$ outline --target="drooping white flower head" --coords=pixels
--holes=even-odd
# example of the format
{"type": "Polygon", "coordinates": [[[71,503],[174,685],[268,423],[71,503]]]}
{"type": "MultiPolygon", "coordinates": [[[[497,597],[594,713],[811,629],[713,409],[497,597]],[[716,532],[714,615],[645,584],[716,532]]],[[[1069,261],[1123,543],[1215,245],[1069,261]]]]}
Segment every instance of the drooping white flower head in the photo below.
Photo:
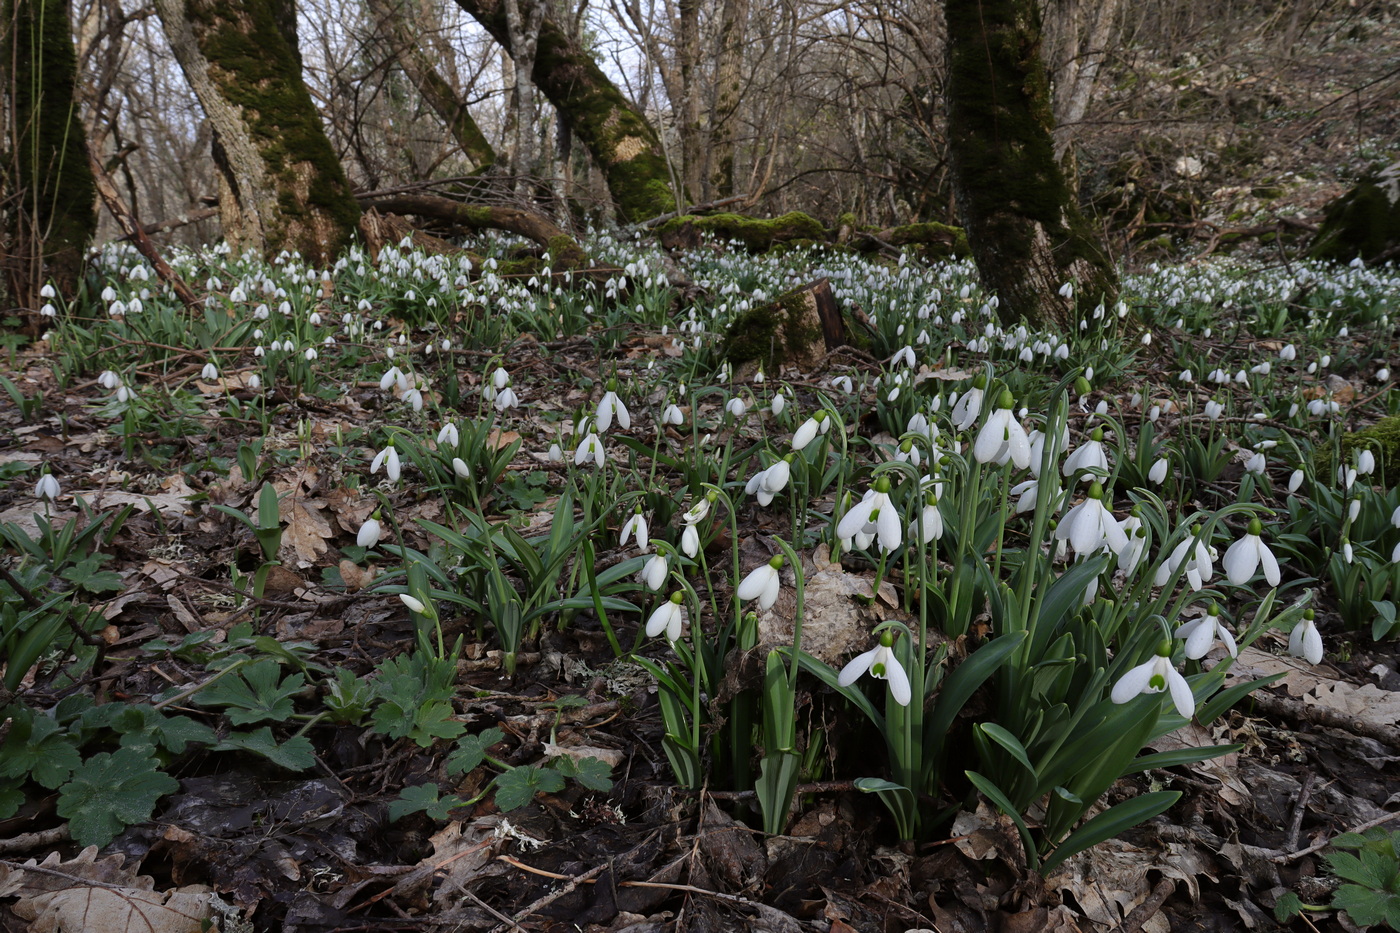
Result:
{"type": "Polygon", "coordinates": [[[1163,457],[1155,461],[1149,470],[1148,477],[1149,481],[1156,485],[1160,485],[1166,478],[1169,467],[1169,462],[1167,458],[1163,457]]]}
{"type": "Polygon", "coordinates": [[[459,430],[454,422],[446,422],[439,431],[437,435],[436,440],[439,446],[447,446],[455,448],[459,445],[460,437],[459,430]]]}
{"type": "Polygon", "coordinates": [[[1190,535],[1178,543],[1167,560],[1161,563],[1154,578],[1154,585],[1162,587],[1176,570],[1184,564],[1184,573],[1193,591],[1198,591],[1212,578],[1214,568],[1210,545],[1196,538],[1197,530],[1190,535]]]}
{"type": "Polygon", "coordinates": [[[1238,657],[1238,651],[1236,643],[1231,633],[1224,626],[1220,619],[1218,607],[1212,602],[1206,615],[1187,622],[1178,627],[1173,634],[1174,638],[1185,639],[1185,656],[1190,659],[1197,660],[1206,656],[1217,639],[1224,645],[1231,657],[1238,657]]]}
{"type": "Polygon", "coordinates": [[[908,706],[912,699],[912,691],[908,676],[892,650],[894,639],[893,633],[887,630],[880,634],[880,645],[857,656],[845,665],[838,676],[838,684],[843,687],[849,686],[866,673],[878,679],[884,679],[888,681],[892,698],[902,706],[908,706]]]}
{"type": "Polygon", "coordinates": [[[985,374],[979,374],[974,380],[973,386],[959,398],[953,409],[951,417],[954,428],[959,431],[966,431],[975,423],[980,413],[985,391],[986,381],[985,374]]]}
{"type": "Polygon", "coordinates": [[[574,465],[581,465],[591,459],[598,468],[603,467],[605,462],[605,450],[596,433],[590,431],[579,443],[574,456],[574,465]]]}
{"type": "Polygon", "coordinates": [[[684,595],[680,592],[674,592],[669,599],[656,608],[648,619],[645,630],[648,637],[656,637],[664,632],[668,640],[674,643],[680,639],[685,621],[685,614],[682,605],[684,595]]]}
{"type": "Polygon", "coordinates": [[[996,409],[987,417],[973,447],[973,457],[982,463],[1001,462],[1008,456],[1017,469],[1026,469],[1030,463],[1030,441],[1024,429],[1014,415],[1014,402],[1010,392],[1004,390],[999,398],[996,409]]]}
{"type": "Polygon", "coordinates": [[[925,546],[932,541],[941,539],[944,532],[944,524],[940,509],[938,508],[936,496],[931,495],[927,498],[924,506],[917,517],[910,523],[907,533],[910,540],[917,542],[919,546],[925,546]]]}
{"type": "Polygon", "coordinates": [[[819,434],[825,434],[829,430],[830,424],[828,415],[825,410],[820,410],[801,424],[794,434],[791,442],[792,450],[797,451],[803,450],[819,434]]]}
{"type": "Polygon", "coordinates": [[[359,547],[366,548],[372,548],[378,543],[382,534],[382,526],[375,516],[371,516],[364,521],[358,530],[356,542],[359,547]]]}
{"type": "Polygon", "coordinates": [[[644,565],[641,574],[641,580],[648,589],[654,592],[659,592],[666,580],[669,568],[668,560],[659,547],[657,552],[650,557],[644,565]]]}
{"type": "Polygon", "coordinates": [[[633,513],[623,525],[620,532],[619,547],[625,547],[629,539],[635,536],[637,546],[644,554],[648,549],[649,544],[648,529],[648,524],[643,514],[642,507],[638,505],[633,513]]]}
{"type": "MultiPolygon", "coordinates": [[[[1102,428],[1094,428],[1090,435],[1090,439],[1082,444],[1069,454],[1062,467],[1062,475],[1070,477],[1083,470],[1095,469],[1108,473],[1109,463],[1104,447],[1102,428]]],[[[1098,474],[1086,472],[1079,476],[1078,482],[1092,482],[1098,474]]]]}
{"type": "Polygon", "coordinates": [[[595,417],[596,430],[605,432],[609,429],[615,416],[619,426],[624,430],[630,429],[630,413],[613,388],[609,388],[604,394],[598,405],[595,417]]]}
{"type": "Polygon", "coordinates": [[[1222,566],[1230,583],[1240,587],[1250,580],[1261,565],[1267,582],[1273,587],[1277,587],[1281,579],[1279,565],[1271,551],[1262,540],[1263,523],[1258,518],[1250,520],[1246,534],[1230,546],[1222,559],[1222,566]]]}
{"type": "Polygon", "coordinates": [[[837,526],[837,537],[841,539],[854,538],[857,534],[876,535],[881,546],[887,552],[896,549],[902,541],[902,523],[899,515],[889,496],[890,483],[887,477],[881,476],[876,481],[873,487],[867,490],[864,498],[844,514],[837,526]]]}
{"type": "Polygon", "coordinates": [[[1195,703],[1192,691],[1185,679],[1171,664],[1170,653],[1170,643],[1165,643],[1154,658],[1127,671],[1114,686],[1110,699],[1117,704],[1125,703],[1141,694],[1153,694],[1168,691],[1178,712],[1186,719],[1190,719],[1194,713],[1195,703]]]}
{"type": "Polygon", "coordinates": [[[39,478],[34,488],[34,498],[41,500],[53,501],[60,495],[60,486],[55,477],[50,472],[44,472],[39,478]]]}
{"type": "Polygon", "coordinates": [[[767,506],[777,494],[785,488],[790,478],[790,462],[785,458],[777,461],[766,469],[758,472],[746,483],[745,494],[756,495],[760,505],[767,506]]]}
{"type": "Polygon", "coordinates": [[[783,557],[776,555],[767,562],[751,571],[739,585],[736,591],[737,598],[742,601],[756,600],[760,611],[765,611],[773,606],[779,594],[781,585],[779,571],[783,564],[783,557]]]}
{"type": "Polygon", "coordinates": [[[391,443],[376,454],[372,461],[370,471],[371,475],[377,473],[382,466],[385,470],[387,478],[392,482],[397,482],[401,474],[400,460],[395,445],[391,443]]]}
{"type": "Polygon", "coordinates": [[[1112,514],[1103,503],[1104,492],[1100,483],[1092,482],[1086,498],[1067,512],[1055,530],[1056,539],[1066,541],[1076,554],[1082,557],[1087,556],[1106,546],[1116,554],[1121,553],[1128,543],[1127,537],[1112,514]]]}
{"type": "Polygon", "coordinates": [[[1297,623],[1290,634],[1288,650],[1291,655],[1304,658],[1310,663],[1315,665],[1321,663],[1324,653],[1321,638],[1316,626],[1313,610],[1305,610],[1303,619],[1297,623]]]}

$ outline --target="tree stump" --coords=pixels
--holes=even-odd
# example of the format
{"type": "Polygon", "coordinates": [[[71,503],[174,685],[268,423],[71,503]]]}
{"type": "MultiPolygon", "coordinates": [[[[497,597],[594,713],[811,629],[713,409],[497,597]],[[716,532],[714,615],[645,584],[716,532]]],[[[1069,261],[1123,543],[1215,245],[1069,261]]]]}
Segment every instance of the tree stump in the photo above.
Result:
{"type": "Polygon", "coordinates": [[[849,342],[846,326],[827,279],[823,278],[784,294],[768,303],[741,313],[731,324],[725,335],[722,350],[725,357],[737,371],[747,363],[776,374],[784,364],[805,372],[815,370],[825,354],[849,342]]]}

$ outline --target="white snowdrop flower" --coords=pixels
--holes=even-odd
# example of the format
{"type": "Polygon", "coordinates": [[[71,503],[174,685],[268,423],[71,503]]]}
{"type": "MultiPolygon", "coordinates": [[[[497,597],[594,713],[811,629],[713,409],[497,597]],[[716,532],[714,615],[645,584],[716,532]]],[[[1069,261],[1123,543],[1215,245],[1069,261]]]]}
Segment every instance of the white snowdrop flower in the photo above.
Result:
{"type": "Polygon", "coordinates": [[[1004,452],[1018,469],[1028,468],[1030,460],[1030,446],[1029,439],[1024,429],[1014,416],[1012,398],[1009,391],[1003,391],[997,408],[986,420],[973,448],[973,455],[980,463],[988,463],[1001,458],[1004,452]]]}
{"type": "Polygon", "coordinates": [[[113,371],[109,370],[105,370],[100,375],[98,379],[99,386],[109,390],[115,390],[121,383],[120,377],[113,371]]]}
{"type": "Polygon", "coordinates": [[[502,368],[498,367],[493,371],[491,383],[492,387],[498,391],[510,384],[510,377],[508,372],[502,368]]]}
{"type": "Polygon", "coordinates": [[[1375,372],[1375,378],[1377,382],[1385,382],[1389,380],[1391,374],[1388,368],[1383,367],[1375,372]]]}
{"type": "Polygon", "coordinates": [[[774,605],[781,589],[779,570],[783,564],[783,557],[775,555],[770,561],[752,570],[739,585],[736,591],[737,598],[741,601],[757,600],[759,611],[766,611],[774,605]]]}
{"type": "Polygon", "coordinates": [[[1295,360],[1297,354],[1295,346],[1291,343],[1286,345],[1280,350],[1279,355],[1281,361],[1290,362],[1295,360]]]}
{"type": "Polygon", "coordinates": [[[646,624],[645,631],[648,637],[656,637],[664,632],[668,640],[674,643],[681,638],[686,615],[682,607],[683,596],[682,592],[676,592],[653,611],[646,624]]]}
{"type": "Polygon", "coordinates": [[[625,405],[618,396],[615,390],[610,388],[604,394],[598,405],[595,417],[596,426],[598,431],[607,431],[611,425],[615,416],[620,428],[624,430],[630,429],[631,422],[629,413],[625,405]]]}
{"type": "Polygon", "coordinates": [[[245,383],[248,389],[256,391],[260,388],[261,384],[260,376],[256,373],[251,373],[246,378],[245,383]]]}
{"type": "Polygon", "coordinates": [[[1204,414],[1206,418],[1212,421],[1218,420],[1222,413],[1224,408],[1223,404],[1213,399],[1209,399],[1204,406],[1204,414]]]}
{"type": "Polygon", "coordinates": [[[1245,467],[1246,471],[1258,475],[1264,474],[1266,467],[1266,460],[1265,455],[1261,452],[1255,452],[1246,462],[1245,467]]]}
{"type": "Polygon", "coordinates": [[[424,603],[417,598],[407,593],[400,593],[398,597],[402,604],[412,612],[420,614],[427,614],[428,608],[424,603]]]}
{"type": "Polygon", "coordinates": [[[669,567],[667,559],[659,547],[657,552],[646,561],[641,572],[641,580],[646,587],[653,592],[659,592],[666,581],[669,567]]]}
{"type": "Polygon", "coordinates": [[[376,454],[372,461],[370,471],[371,475],[376,474],[382,466],[385,470],[387,478],[393,482],[397,482],[401,474],[401,466],[399,456],[394,445],[391,443],[376,454]]]}
{"type": "Polygon", "coordinates": [[[1199,591],[1213,576],[1214,566],[1210,547],[1203,541],[1197,540],[1195,531],[1176,545],[1168,559],[1159,565],[1154,581],[1154,586],[1164,586],[1178,567],[1184,566],[1184,573],[1193,591],[1199,591]]]}
{"type": "Polygon", "coordinates": [[[1278,587],[1281,577],[1278,563],[1271,551],[1262,541],[1263,523],[1257,518],[1250,521],[1246,534],[1228,548],[1222,560],[1222,566],[1230,583],[1240,587],[1250,580],[1261,565],[1266,580],[1271,587],[1278,587]]]}
{"type": "Polygon", "coordinates": [[[1324,369],[1329,368],[1331,361],[1331,356],[1328,354],[1324,354],[1319,361],[1319,366],[1324,369]]]}
{"type": "Polygon", "coordinates": [[[1218,607],[1212,602],[1206,615],[1180,625],[1173,634],[1174,638],[1185,639],[1185,656],[1190,659],[1197,660],[1205,657],[1218,639],[1222,643],[1231,657],[1238,657],[1238,651],[1236,643],[1232,635],[1221,621],[1218,607]]]}
{"type": "Polygon", "coordinates": [[[1152,342],[1152,335],[1150,331],[1146,331],[1141,335],[1140,341],[1143,346],[1150,346],[1152,342]]]}
{"type": "Polygon", "coordinates": [[[851,394],[854,390],[854,385],[851,379],[848,375],[841,375],[832,380],[832,386],[846,394],[851,394]]]}
{"type": "Polygon", "coordinates": [[[441,446],[458,447],[460,440],[460,436],[458,428],[454,422],[447,422],[441,428],[436,437],[437,444],[441,446]]]}
{"type": "Polygon", "coordinates": [[[600,468],[604,466],[605,460],[605,451],[595,432],[589,432],[579,444],[575,451],[574,460],[575,465],[581,465],[590,459],[592,459],[596,467],[600,468]]]}
{"type": "Polygon", "coordinates": [[[1067,512],[1055,530],[1054,535],[1057,540],[1066,541],[1078,556],[1086,556],[1106,546],[1116,554],[1120,553],[1128,543],[1126,535],[1103,502],[1104,491],[1100,483],[1096,481],[1091,483],[1086,498],[1067,512]]]}
{"type": "Polygon", "coordinates": [[[1177,377],[1179,382],[1189,384],[1194,382],[1194,377],[1191,369],[1185,369],[1177,377]]]}
{"type": "Polygon", "coordinates": [[[365,520],[358,530],[356,542],[359,547],[366,548],[373,548],[381,538],[382,530],[380,522],[374,516],[365,520]]]}
{"type": "Polygon", "coordinates": [[[135,392],[123,383],[116,390],[116,400],[120,403],[127,403],[135,399],[135,392]]]}
{"type": "Polygon", "coordinates": [[[206,381],[211,381],[217,379],[219,374],[217,366],[213,362],[209,362],[203,365],[201,372],[201,378],[206,381]]]}
{"type": "Polygon", "coordinates": [[[726,402],[725,410],[736,419],[741,420],[747,415],[747,406],[743,399],[735,395],[726,402]]]}
{"type": "MultiPolygon", "coordinates": [[[[452,468],[455,475],[463,479],[471,479],[471,471],[469,465],[459,457],[454,457],[452,461],[452,468]]],[[[558,459],[563,459],[561,455],[558,459]]]]}
{"type": "MultiPolygon", "coordinates": [[[[305,360],[309,362],[316,360],[318,357],[318,353],[316,349],[308,346],[304,353],[305,360]]],[[[421,409],[421,401],[419,406],[421,409]]]]}
{"type": "Polygon", "coordinates": [[[1294,628],[1290,634],[1288,649],[1290,655],[1303,658],[1313,665],[1320,664],[1324,655],[1321,638],[1316,626],[1313,610],[1305,610],[1303,619],[1294,628]]]}
{"type": "Polygon", "coordinates": [[[888,494],[890,486],[888,478],[881,476],[862,500],[845,513],[838,524],[836,532],[838,539],[853,538],[858,533],[877,536],[881,547],[886,551],[892,551],[898,547],[902,539],[902,521],[888,494]]]}
{"type": "Polygon", "coordinates": [[[424,400],[421,391],[416,388],[410,388],[403,396],[403,401],[410,406],[416,412],[420,412],[424,406],[424,400]]]}
{"type": "Polygon", "coordinates": [[[52,283],[47,283],[41,287],[39,294],[41,298],[48,299],[52,299],[56,297],[56,292],[52,283]]]}
{"type": "MultiPolygon", "coordinates": [[[[497,411],[502,412],[510,408],[518,407],[520,403],[517,395],[512,386],[507,386],[499,392],[493,402],[493,405],[497,411]]],[[[619,417],[619,425],[622,421],[619,417]]]]}
{"type": "Polygon", "coordinates": [[[957,431],[967,431],[976,421],[980,414],[985,392],[984,388],[985,378],[980,376],[974,381],[973,387],[959,397],[953,408],[951,415],[952,423],[957,431]]]}
{"type": "Polygon", "coordinates": [[[673,403],[669,403],[664,409],[662,415],[662,423],[666,425],[680,425],[684,423],[684,417],[683,413],[679,407],[673,403]]]}
{"type": "Polygon", "coordinates": [[[1152,659],[1127,671],[1114,686],[1110,698],[1116,704],[1124,704],[1140,694],[1153,694],[1169,691],[1178,713],[1187,719],[1191,719],[1195,709],[1194,697],[1190,687],[1184,678],[1171,664],[1168,646],[1168,654],[1156,654],[1152,659]]]}
{"type": "Polygon", "coordinates": [[[1118,524],[1128,543],[1118,554],[1118,568],[1125,574],[1132,574],[1137,567],[1145,553],[1147,539],[1141,518],[1136,510],[1118,524]]]}
{"type": "Polygon", "coordinates": [[[637,547],[645,553],[649,548],[648,524],[640,506],[637,506],[634,512],[623,525],[620,531],[619,547],[625,547],[629,539],[635,537],[637,547]]]}
{"type": "Polygon", "coordinates": [[[825,433],[829,428],[829,419],[825,411],[820,411],[814,416],[809,418],[801,424],[794,434],[791,442],[792,450],[797,451],[803,450],[819,433],[825,433]]]}
{"type": "Polygon", "coordinates": [[[892,698],[902,706],[908,706],[912,699],[912,689],[907,675],[893,651],[894,635],[887,630],[881,633],[879,645],[857,656],[845,665],[838,676],[838,684],[843,687],[849,686],[867,672],[874,678],[888,680],[892,698]]]}
{"type": "Polygon", "coordinates": [[[103,302],[110,303],[116,300],[117,296],[117,293],[111,285],[107,285],[102,291],[100,296],[103,302]]]}
{"type": "Polygon", "coordinates": [[[1295,469],[1290,476],[1288,484],[1288,490],[1289,494],[1296,493],[1301,486],[1305,477],[1303,469],[1295,469]]]}
{"type": "Polygon", "coordinates": [[[756,495],[760,506],[767,506],[772,500],[788,483],[790,476],[790,462],[785,459],[780,459],[766,469],[759,471],[746,483],[745,494],[756,495]]]}
{"type": "Polygon", "coordinates": [[[1348,508],[1348,522],[1355,522],[1361,510],[1361,501],[1359,497],[1351,498],[1348,508]]]}
{"type": "Polygon", "coordinates": [[[1343,539],[1342,544],[1342,553],[1345,563],[1350,564],[1354,562],[1354,550],[1351,542],[1347,539],[1343,539]]]}
{"type": "Polygon", "coordinates": [[[1169,466],[1169,461],[1165,458],[1160,458],[1154,462],[1148,473],[1148,480],[1154,484],[1159,485],[1165,480],[1169,466]]]}
{"type": "Polygon", "coordinates": [[[53,502],[60,494],[60,485],[54,476],[48,472],[44,472],[39,478],[34,488],[34,498],[53,502]]]}
{"type": "Polygon", "coordinates": [[[1371,450],[1367,449],[1359,452],[1357,456],[1356,472],[1360,475],[1368,475],[1374,473],[1376,466],[1376,462],[1374,454],[1371,450]]]}
{"type": "Polygon", "coordinates": [[[775,417],[780,416],[785,407],[786,403],[785,397],[782,393],[778,393],[774,397],[771,403],[770,410],[775,417]]]}
{"type": "Polygon", "coordinates": [[[943,538],[944,526],[941,513],[937,505],[936,496],[931,496],[926,502],[916,519],[910,523],[907,534],[910,539],[920,546],[926,546],[932,541],[943,538]]]}
{"type": "MultiPolygon", "coordinates": [[[[1062,476],[1071,477],[1083,470],[1096,469],[1107,473],[1109,469],[1109,462],[1104,448],[1102,428],[1094,428],[1090,435],[1090,439],[1070,453],[1062,467],[1062,476]]],[[[1090,482],[1096,478],[1096,474],[1086,472],[1079,475],[1078,482],[1090,482]]]]}

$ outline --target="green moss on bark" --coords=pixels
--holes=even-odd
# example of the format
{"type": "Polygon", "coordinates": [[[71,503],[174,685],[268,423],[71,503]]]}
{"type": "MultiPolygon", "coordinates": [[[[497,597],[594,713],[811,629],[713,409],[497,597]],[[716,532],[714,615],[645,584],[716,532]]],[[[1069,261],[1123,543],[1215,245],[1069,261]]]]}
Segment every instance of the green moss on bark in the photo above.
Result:
{"type": "MultiPolygon", "coordinates": [[[[16,192],[41,242],[33,244],[40,252],[39,276],[53,279],[63,292],[72,294],[81,272],[86,246],[96,229],[95,186],[88,160],[83,129],[74,100],[76,65],[67,3],[56,0],[29,2],[11,0],[3,6],[5,22],[13,25],[13,32],[5,33],[6,47],[14,50],[11,75],[13,125],[18,128],[17,149],[10,156],[19,176],[16,192]]],[[[38,283],[12,281],[12,287],[37,291],[38,283]]],[[[32,296],[16,294],[22,300],[32,296]]]]}
{"type": "Polygon", "coordinates": [[[1382,175],[1365,180],[1328,205],[1323,221],[1309,250],[1311,257],[1346,262],[1358,257],[1368,262],[1392,255],[1400,248],[1400,164],[1386,170],[1391,176],[1382,175]]]}
{"type": "MultiPolygon", "coordinates": [[[[1341,458],[1344,464],[1352,463],[1355,454],[1363,450],[1369,450],[1374,454],[1382,480],[1386,486],[1400,485],[1400,416],[1389,416],[1362,430],[1343,434],[1340,441],[1341,458]]],[[[1321,477],[1332,477],[1336,468],[1331,445],[1319,445],[1313,452],[1314,475],[1321,477]]]]}
{"type": "Polygon", "coordinates": [[[756,360],[766,372],[777,373],[784,363],[806,367],[826,349],[819,320],[816,314],[810,289],[805,287],[783,295],[767,304],[743,312],[734,318],[726,332],[721,349],[723,357],[736,367],[756,360]]]}
{"type": "Polygon", "coordinates": [[[762,219],[727,213],[702,216],[686,215],[669,220],[658,227],[658,233],[662,240],[688,239],[698,234],[717,240],[738,240],[748,249],[755,252],[767,251],[776,244],[804,240],[816,241],[826,239],[826,230],[822,224],[807,214],[800,212],[791,212],[775,218],[762,219]]]}
{"type": "Polygon", "coordinates": [[[296,249],[316,263],[331,261],[352,235],[360,212],[344,171],[330,144],[300,72],[299,58],[280,27],[290,5],[282,0],[186,0],[186,11],[201,51],[210,64],[210,75],[222,96],[239,108],[276,189],[278,229],[268,230],[267,250],[296,249]]]}

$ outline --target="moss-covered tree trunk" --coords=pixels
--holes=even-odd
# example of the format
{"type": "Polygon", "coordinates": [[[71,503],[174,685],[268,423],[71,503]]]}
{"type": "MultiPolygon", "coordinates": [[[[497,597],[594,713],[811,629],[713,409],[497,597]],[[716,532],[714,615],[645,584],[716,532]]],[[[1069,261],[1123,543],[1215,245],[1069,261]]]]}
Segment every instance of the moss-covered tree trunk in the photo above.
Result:
{"type": "Polygon", "coordinates": [[[220,175],[220,211],[226,238],[235,249],[251,248],[266,255],[290,248],[317,264],[330,262],[354,230],[360,211],[342,167],[331,146],[301,74],[299,55],[288,34],[295,17],[293,0],[158,0],[154,2],[178,63],[199,100],[214,133],[213,155],[220,175]]]}
{"type": "Polygon", "coordinates": [[[0,70],[5,85],[0,104],[7,113],[0,165],[0,192],[5,196],[0,232],[7,287],[14,301],[24,307],[39,307],[39,289],[51,279],[64,294],[72,294],[81,272],[86,246],[96,229],[95,189],[88,162],[83,128],[75,103],[75,55],[67,2],[60,0],[8,0],[2,5],[4,21],[0,23],[0,34],[5,41],[0,70]]]}
{"type": "MultiPolygon", "coordinates": [[[[532,76],[536,85],[601,167],[621,218],[630,223],[676,210],[668,169],[656,131],[600,69],[592,56],[547,14],[541,25],[532,76]]],[[[496,42],[509,49],[509,32],[503,0],[456,0],[457,4],[487,30],[496,42]]]]}
{"type": "Polygon", "coordinates": [[[446,127],[466,158],[478,169],[495,163],[496,155],[492,146],[448,80],[437,70],[432,49],[423,43],[421,33],[425,26],[408,0],[369,0],[369,7],[374,16],[380,34],[390,46],[395,61],[446,127]]]}
{"type": "Polygon", "coordinates": [[[705,158],[708,182],[705,198],[726,198],[734,195],[735,164],[740,106],[743,87],[743,49],[748,30],[750,10],[749,0],[723,0],[718,42],[715,85],[715,104],[711,117],[712,123],[711,142],[705,158]]]}
{"type": "Polygon", "coordinates": [[[1050,90],[1040,50],[1041,32],[1038,0],[944,0],[948,57],[947,87],[950,177],[958,209],[983,283],[999,295],[1002,320],[1013,320],[1022,315],[1036,323],[1072,325],[1076,304],[1111,303],[1117,296],[1117,272],[1097,236],[1080,213],[1053,152],[1050,90]],[[1074,297],[1060,295],[1061,285],[1074,282],[1074,297]]]}

